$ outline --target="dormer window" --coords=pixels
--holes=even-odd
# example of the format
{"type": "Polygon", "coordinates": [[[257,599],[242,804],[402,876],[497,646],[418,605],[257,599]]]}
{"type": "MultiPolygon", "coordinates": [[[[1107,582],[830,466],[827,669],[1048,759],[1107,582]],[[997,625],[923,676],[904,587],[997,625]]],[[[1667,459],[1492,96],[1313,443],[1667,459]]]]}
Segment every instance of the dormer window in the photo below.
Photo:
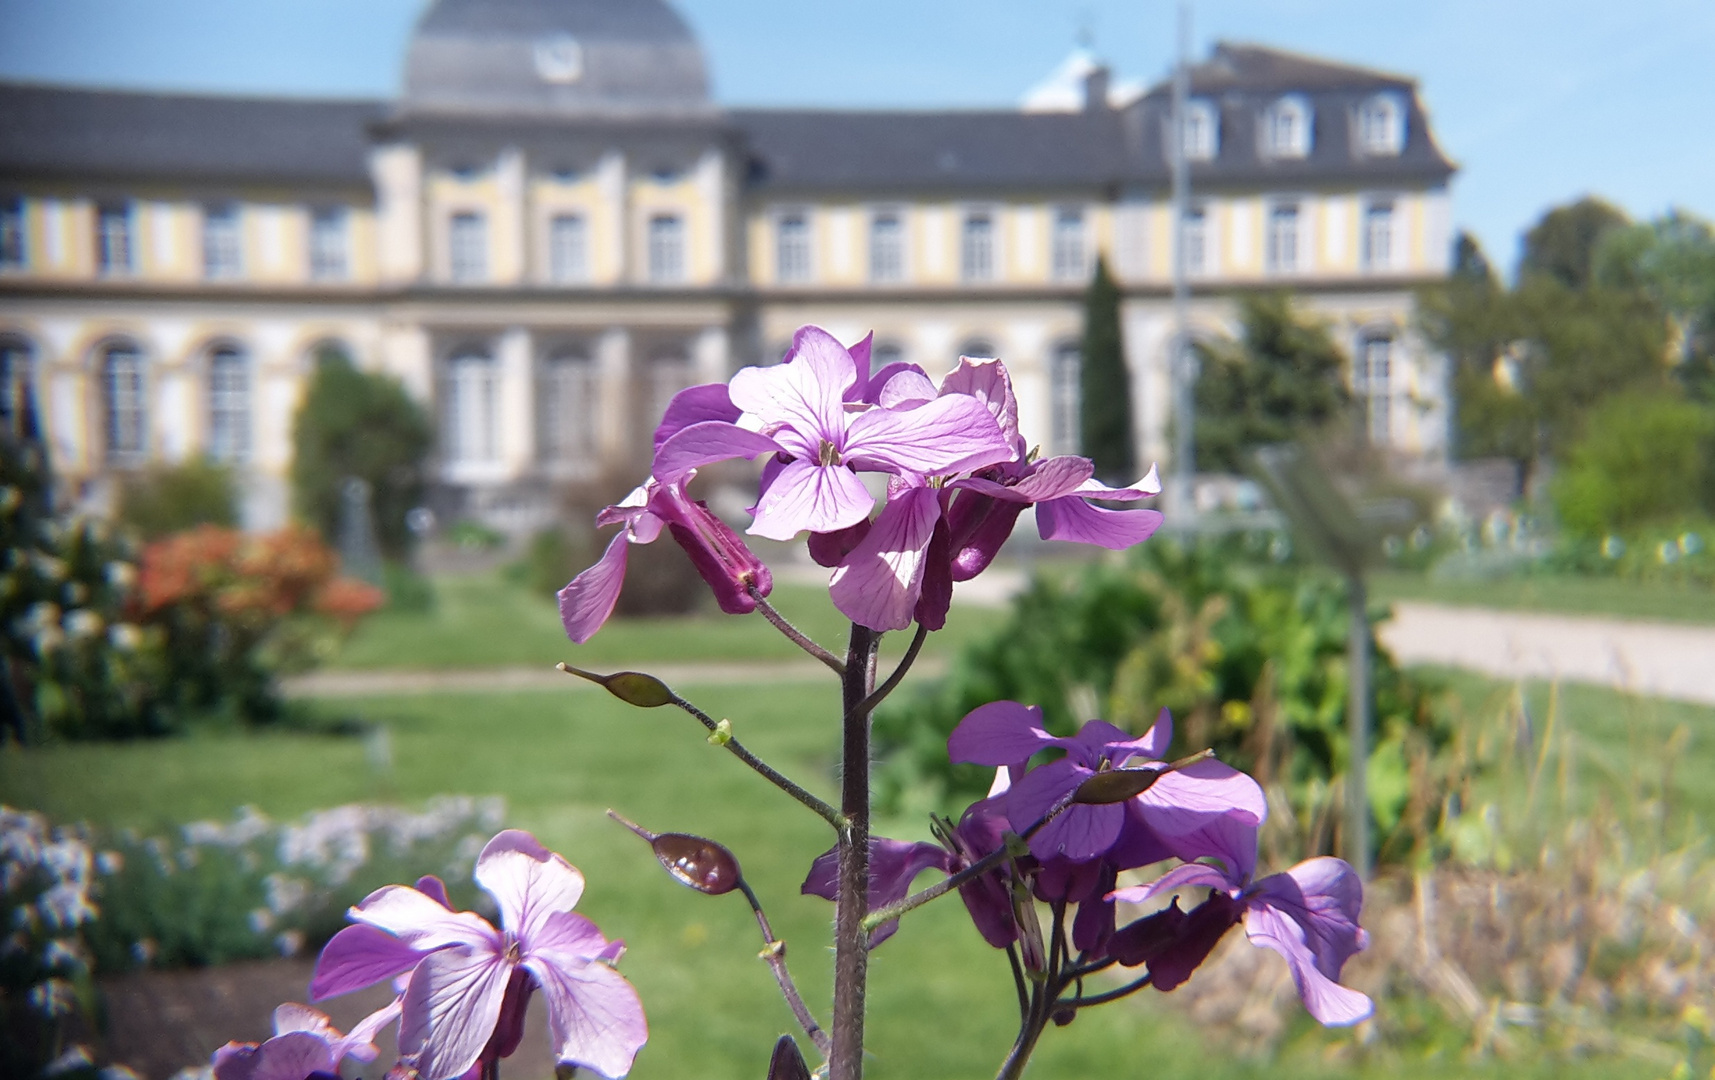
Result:
{"type": "Polygon", "coordinates": [[[1402,151],[1405,140],[1405,108],[1396,94],[1376,94],[1361,104],[1357,114],[1358,144],[1364,155],[1395,156],[1402,151]]]}
{"type": "Polygon", "coordinates": [[[1312,111],[1309,104],[1304,98],[1295,95],[1278,99],[1264,111],[1262,130],[1262,148],[1265,156],[1273,158],[1304,158],[1310,151],[1312,111]]]}
{"type": "Polygon", "coordinates": [[[1193,161],[1209,161],[1217,156],[1219,141],[1219,114],[1213,102],[1199,100],[1193,100],[1186,103],[1183,125],[1183,149],[1186,159],[1193,161]]]}

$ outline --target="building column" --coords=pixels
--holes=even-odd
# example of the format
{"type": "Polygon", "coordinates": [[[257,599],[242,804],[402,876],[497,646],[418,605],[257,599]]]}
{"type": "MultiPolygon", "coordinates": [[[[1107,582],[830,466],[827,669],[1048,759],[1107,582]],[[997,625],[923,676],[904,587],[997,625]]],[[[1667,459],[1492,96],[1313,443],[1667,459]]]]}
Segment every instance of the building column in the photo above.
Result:
{"type": "Polygon", "coordinates": [[[513,327],[504,331],[499,338],[496,357],[498,368],[498,431],[500,457],[506,468],[509,479],[515,479],[528,472],[535,458],[535,420],[532,407],[533,401],[534,337],[527,328],[513,327]]]}
{"type": "Polygon", "coordinates": [[[625,462],[631,449],[629,437],[634,364],[631,333],[627,328],[617,327],[603,331],[596,345],[596,361],[599,378],[600,405],[597,437],[600,459],[604,469],[625,462]]]}
{"type": "Polygon", "coordinates": [[[711,326],[703,329],[692,342],[691,357],[693,378],[697,384],[726,382],[733,372],[731,356],[731,343],[727,328],[723,326],[711,326]]]}
{"type": "MultiPolygon", "coordinates": [[[[612,282],[625,283],[631,280],[631,248],[632,242],[627,191],[627,164],[624,154],[617,150],[609,150],[603,154],[597,167],[597,183],[604,217],[612,234],[606,244],[606,249],[613,254],[612,282]]],[[[603,241],[600,236],[592,235],[592,245],[601,245],[603,241]]]]}
{"type": "Polygon", "coordinates": [[[526,159],[523,151],[517,147],[506,147],[499,154],[496,165],[496,184],[498,196],[495,226],[495,282],[510,284],[523,284],[531,279],[532,273],[527,223],[528,219],[526,171],[526,159]]]}
{"type": "Polygon", "coordinates": [[[417,147],[406,144],[392,144],[376,148],[370,156],[370,168],[376,191],[376,250],[379,276],[383,283],[393,284],[413,282],[426,277],[425,239],[427,235],[422,178],[422,155],[417,147]]]}

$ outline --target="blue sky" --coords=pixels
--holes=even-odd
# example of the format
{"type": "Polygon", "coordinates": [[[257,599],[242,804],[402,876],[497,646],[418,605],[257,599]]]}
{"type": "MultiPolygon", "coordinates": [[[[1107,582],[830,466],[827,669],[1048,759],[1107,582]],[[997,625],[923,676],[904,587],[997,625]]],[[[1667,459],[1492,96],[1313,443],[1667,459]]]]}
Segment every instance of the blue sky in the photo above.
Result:
{"type": "MultiPolygon", "coordinates": [[[[1442,144],[1463,169],[1454,186],[1457,222],[1477,233],[1498,266],[1512,266],[1519,234],[1548,206],[1588,193],[1601,194],[1641,217],[1678,205],[1715,218],[1715,4],[1708,0],[1198,0],[1194,5],[1195,52],[1220,39],[1267,43],[1418,77],[1442,144]]],[[[1084,32],[1122,78],[1156,79],[1168,72],[1174,47],[1174,3],[1161,0],[676,0],[709,53],[717,98],[727,104],[936,107],[1008,105],[1052,69],[1084,32]]],[[[423,0],[0,0],[0,77],[113,86],[316,95],[385,96],[397,87],[405,43],[423,0]]]]}

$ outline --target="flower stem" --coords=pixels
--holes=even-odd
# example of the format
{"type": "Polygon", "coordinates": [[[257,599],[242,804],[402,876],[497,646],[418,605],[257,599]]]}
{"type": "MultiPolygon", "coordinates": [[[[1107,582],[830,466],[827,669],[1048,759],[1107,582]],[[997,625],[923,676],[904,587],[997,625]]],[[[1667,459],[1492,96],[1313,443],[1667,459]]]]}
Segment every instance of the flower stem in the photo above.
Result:
{"type": "MultiPolygon", "coordinates": [[[[837,830],[844,830],[848,823],[847,818],[838,810],[774,769],[746,748],[735,738],[725,735],[722,740],[722,745],[747,765],[799,802],[819,815],[837,830]]],[[[713,734],[721,734],[719,723],[702,710],[669,689],[672,704],[696,718],[713,734]]]]}
{"type": "Polygon", "coordinates": [[[749,592],[752,599],[756,602],[758,611],[787,638],[842,677],[846,676],[847,664],[795,627],[756,590],[752,585],[749,592]]]}
{"type": "Polygon", "coordinates": [[[836,905],[834,1006],[829,1080],[860,1080],[862,1074],[868,942],[865,920],[868,896],[870,820],[870,715],[863,702],[873,692],[879,634],[854,622],[842,679],[843,726],[841,811],[847,822],[838,842],[838,889],[836,905]]]}
{"type": "Polygon", "coordinates": [[[862,701],[859,707],[865,711],[871,711],[895,689],[910,669],[917,658],[929,632],[927,627],[919,623],[912,641],[901,661],[889,677],[862,701]]]}
{"type": "Polygon", "coordinates": [[[749,901],[761,930],[765,946],[761,956],[769,965],[788,1004],[802,1027],[825,1058],[829,1055],[831,1045],[828,1033],[821,1028],[803,1000],[788,970],[785,959],[785,942],[777,939],[758,899],[749,884],[741,877],[737,886],[749,901]]]}

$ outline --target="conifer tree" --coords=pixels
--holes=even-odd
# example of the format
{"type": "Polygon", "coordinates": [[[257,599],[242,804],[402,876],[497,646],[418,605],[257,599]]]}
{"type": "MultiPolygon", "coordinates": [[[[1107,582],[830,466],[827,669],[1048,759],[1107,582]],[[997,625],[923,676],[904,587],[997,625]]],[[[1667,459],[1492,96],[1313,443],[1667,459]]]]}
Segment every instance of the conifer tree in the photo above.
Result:
{"type": "Polygon", "coordinates": [[[1120,319],[1120,293],[1103,259],[1099,255],[1086,297],[1080,380],[1080,437],[1082,454],[1094,461],[1096,477],[1111,483],[1125,484],[1135,480],[1129,372],[1125,362],[1120,319]]]}

